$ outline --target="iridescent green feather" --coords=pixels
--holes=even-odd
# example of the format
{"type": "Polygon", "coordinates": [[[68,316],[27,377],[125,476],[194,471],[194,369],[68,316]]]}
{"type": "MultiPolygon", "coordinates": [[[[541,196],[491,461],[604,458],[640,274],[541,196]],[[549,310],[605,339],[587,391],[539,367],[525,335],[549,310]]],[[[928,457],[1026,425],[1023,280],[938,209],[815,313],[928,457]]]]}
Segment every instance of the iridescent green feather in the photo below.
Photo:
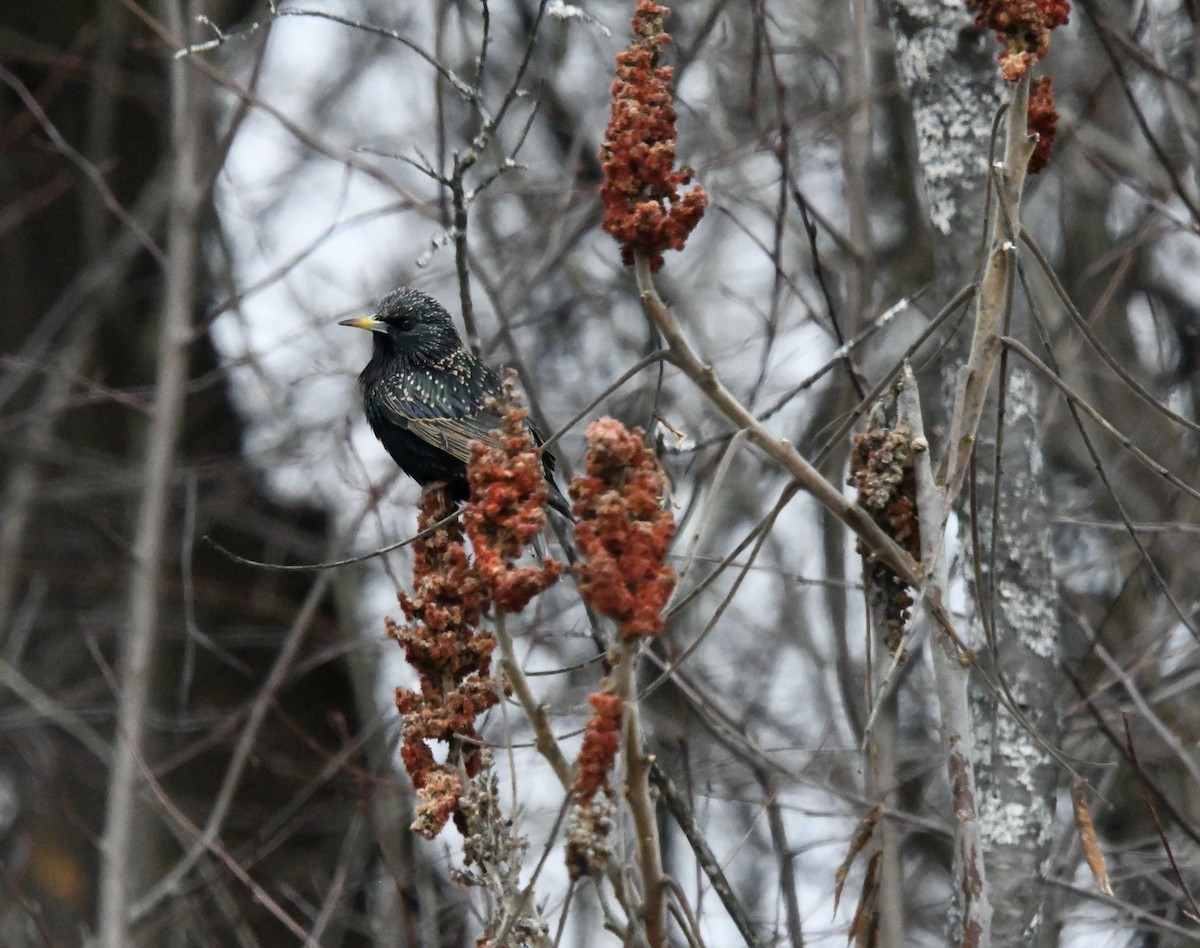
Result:
{"type": "Polygon", "coordinates": [[[458,350],[426,366],[400,371],[375,383],[371,395],[382,416],[416,434],[424,440],[464,462],[469,461],[471,440],[494,441],[492,431],[500,426],[500,415],[486,407],[489,398],[499,396],[502,390],[499,378],[486,366],[464,350],[458,350]]]}

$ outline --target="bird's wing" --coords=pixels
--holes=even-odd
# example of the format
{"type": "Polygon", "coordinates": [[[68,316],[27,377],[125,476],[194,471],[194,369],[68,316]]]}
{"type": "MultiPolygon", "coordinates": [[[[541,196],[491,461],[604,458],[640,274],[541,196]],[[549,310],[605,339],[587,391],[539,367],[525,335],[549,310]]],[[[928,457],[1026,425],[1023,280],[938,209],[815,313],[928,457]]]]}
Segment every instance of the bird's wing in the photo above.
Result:
{"type": "Polygon", "coordinates": [[[495,443],[492,432],[501,426],[500,415],[486,407],[486,400],[500,390],[499,382],[485,366],[477,364],[468,368],[470,375],[442,373],[434,375],[412,373],[382,380],[374,391],[377,409],[386,420],[410,431],[431,445],[464,462],[469,461],[471,440],[495,443]]]}
{"type": "Polygon", "coordinates": [[[501,423],[500,417],[492,412],[483,412],[477,416],[462,418],[419,418],[408,420],[407,428],[428,443],[442,450],[465,463],[470,460],[470,443],[476,440],[486,443],[495,443],[493,432],[501,423]]]}
{"type": "MultiPolygon", "coordinates": [[[[478,361],[456,361],[452,369],[438,365],[439,371],[427,374],[409,373],[382,380],[376,389],[378,409],[387,420],[412,432],[426,442],[467,463],[470,458],[470,443],[477,440],[494,445],[498,443],[494,433],[503,423],[500,415],[486,407],[487,399],[502,391],[500,380],[487,366],[478,361]]],[[[555,461],[552,452],[546,452],[542,460],[548,472],[554,471],[555,461]]],[[[540,431],[530,422],[529,427],[535,443],[540,446],[544,439],[540,431]]]]}

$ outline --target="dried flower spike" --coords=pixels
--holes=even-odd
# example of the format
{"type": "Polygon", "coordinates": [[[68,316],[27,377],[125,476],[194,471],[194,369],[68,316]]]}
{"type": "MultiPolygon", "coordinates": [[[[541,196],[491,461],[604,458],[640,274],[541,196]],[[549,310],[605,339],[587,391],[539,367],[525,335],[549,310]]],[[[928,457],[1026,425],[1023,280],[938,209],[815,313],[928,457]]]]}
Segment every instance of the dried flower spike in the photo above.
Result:
{"type": "Polygon", "coordinates": [[[576,538],[584,561],[579,567],[580,594],[594,609],[616,621],[622,638],[657,635],[663,627],[661,612],[675,585],[675,572],[663,562],[676,527],[672,515],[659,503],[664,490],[664,476],[656,458],[646,446],[640,428],[630,432],[618,421],[607,417],[590,424],[587,433],[586,473],[572,482],[569,493],[575,502],[576,538]]]}
{"type": "Polygon", "coordinates": [[[648,256],[652,270],[660,269],[665,249],[680,250],[703,215],[708,200],[705,190],[698,185],[679,198],[678,188],[691,182],[693,171],[686,166],[675,171],[676,149],[675,113],[671,95],[672,68],[660,65],[662,51],[671,38],[662,25],[670,10],[649,0],[639,0],[632,24],[637,38],[616,59],[616,78],[612,87],[611,115],[599,157],[605,174],[600,196],[604,207],[603,229],[621,245],[623,263],[632,265],[635,252],[648,256]]]}
{"type": "MultiPolygon", "coordinates": [[[[478,627],[487,603],[487,591],[471,568],[460,529],[456,523],[444,525],[414,544],[415,559],[413,596],[401,592],[398,597],[407,622],[403,626],[387,619],[387,633],[401,645],[408,661],[420,678],[420,691],[396,689],[396,706],[404,717],[401,756],[418,793],[417,816],[412,829],[429,838],[437,834],[457,809],[462,785],[458,770],[473,777],[480,769],[479,742],[475,719],[498,701],[496,684],[490,675],[490,657],[496,642],[478,627]],[[429,744],[436,741],[448,743],[452,749],[445,765],[436,762],[429,744]]],[[[426,530],[451,513],[454,507],[442,490],[427,490],[417,523],[420,530],[426,530]]]]}
{"type": "MultiPolygon", "coordinates": [[[[873,519],[915,559],[920,559],[920,528],[916,504],[917,496],[911,436],[907,426],[902,423],[893,428],[877,427],[853,437],[848,483],[857,488],[859,503],[870,512],[873,519]]],[[[873,595],[882,597],[887,626],[883,631],[885,644],[894,652],[899,646],[910,617],[913,600],[910,590],[890,568],[877,559],[870,562],[873,595]]]]}
{"type": "Polygon", "coordinates": [[[576,802],[573,806],[567,829],[565,859],[570,879],[574,881],[597,871],[611,861],[612,847],[609,840],[613,828],[615,807],[611,799],[603,794],[584,802],[576,802]]]}
{"type": "Polygon", "coordinates": [[[497,441],[493,444],[476,441],[472,445],[468,473],[470,497],[464,508],[464,527],[474,550],[474,569],[496,609],[510,613],[521,612],[531,599],[556,581],[561,573],[562,565],[547,557],[540,565],[514,566],[514,562],[545,526],[547,487],[543,465],[526,421],[527,411],[520,406],[511,378],[504,383],[506,404],[497,441]]]}
{"type": "Polygon", "coordinates": [[[576,774],[572,789],[575,797],[567,832],[566,861],[570,877],[574,880],[588,874],[604,864],[611,854],[607,836],[612,829],[613,795],[609,779],[620,747],[624,707],[620,696],[612,691],[613,684],[607,680],[602,683],[602,690],[590,694],[587,699],[594,712],[587,724],[576,766],[576,774]]]}
{"type": "MultiPolygon", "coordinates": [[[[518,612],[561,575],[561,565],[548,558],[540,565],[516,566],[515,561],[544,526],[547,491],[544,468],[510,381],[498,439],[493,444],[473,443],[468,475],[471,492],[461,517],[474,550],[474,560],[468,555],[463,532],[456,521],[442,526],[414,544],[415,561],[412,596],[401,591],[399,599],[406,621],[402,626],[387,619],[388,634],[402,646],[407,660],[420,677],[420,690],[396,689],[396,706],[404,717],[401,756],[418,792],[417,818],[412,829],[430,838],[437,834],[452,815],[461,823],[462,774],[471,779],[480,772],[484,746],[474,724],[479,716],[498,702],[498,685],[489,672],[495,640],[480,624],[490,604],[505,612],[518,612]],[[445,764],[437,764],[429,743],[442,741],[451,747],[445,764]]],[[[455,506],[445,491],[428,488],[423,498],[417,528],[423,533],[453,512],[455,506]]]]}
{"type": "Polygon", "coordinates": [[[463,787],[459,809],[463,833],[463,869],[450,871],[451,877],[461,885],[482,888],[493,909],[482,918],[483,930],[475,939],[476,948],[530,948],[549,944],[548,927],[537,908],[537,899],[532,896],[532,883],[523,898],[513,898],[513,883],[521,874],[522,862],[528,846],[527,840],[518,834],[511,819],[506,818],[500,803],[498,778],[490,752],[485,749],[482,753],[482,773],[463,787]]]}
{"type": "Polygon", "coordinates": [[[622,703],[619,695],[606,690],[590,694],[587,699],[594,711],[586,726],[582,745],[577,762],[577,770],[573,788],[578,799],[583,802],[589,801],[597,792],[608,787],[608,777],[613,767],[620,744],[620,734],[622,714],[622,703]]]}
{"type": "Polygon", "coordinates": [[[992,29],[1004,48],[999,57],[1001,73],[1007,81],[1014,82],[1024,76],[1028,69],[1045,56],[1048,49],[1051,31],[1069,21],[1070,3],[1066,0],[968,0],[969,4],[979,10],[975,20],[976,27],[992,29]]]}
{"type": "Polygon", "coordinates": [[[1055,137],[1058,114],[1054,106],[1052,81],[1050,77],[1041,77],[1033,83],[1029,97],[1028,112],[1028,130],[1039,135],[1038,142],[1030,159],[1028,167],[1028,174],[1038,174],[1049,164],[1055,137]]]}

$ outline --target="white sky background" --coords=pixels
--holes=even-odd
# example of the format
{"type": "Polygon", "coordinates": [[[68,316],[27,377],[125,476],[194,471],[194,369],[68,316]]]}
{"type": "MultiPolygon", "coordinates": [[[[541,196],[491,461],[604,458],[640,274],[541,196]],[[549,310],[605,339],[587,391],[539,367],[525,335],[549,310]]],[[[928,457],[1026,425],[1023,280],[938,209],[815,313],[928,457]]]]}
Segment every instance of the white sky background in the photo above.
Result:
{"type": "MultiPolygon", "coordinates": [[[[428,252],[442,232],[435,184],[405,163],[362,151],[437,157],[432,68],[397,43],[370,39],[329,21],[287,16],[274,24],[257,94],[328,144],[361,154],[391,174],[420,205],[404,208],[395,192],[332,159],[308,152],[271,116],[252,110],[238,134],[218,184],[217,198],[239,286],[258,288],[214,327],[248,426],[246,449],[271,487],[285,498],[323,505],[345,526],[370,500],[371,487],[393,482],[384,502],[372,507],[352,545],[355,551],[372,549],[412,533],[418,487],[402,477],[365,425],[354,379],[371,351],[368,335],[336,325],[337,319],[370,312],[379,296],[406,282],[437,296],[458,319],[459,307],[452,246],[428,252]],[[338,92],[319,116],[312,107],[333,89],[338,92]]],[[[812,502],[794,500],[774,531],[785,542],[765,569],[751,571],[732,607],[687,667],[716,686],[722,708],[737,720],[745,716],[802,779],[780,794],[796,859],[807,944],[841,946],[858,895],[854,876],[835,915],[832,877],[854,826],[851,805],[824,788],[831,768],[859,770],[858,751],[845,746],[845,722],[824,703],[840,700],[833,672],[834,655],[819,587],[794,584],[825,573],[812,502]],[[805,650],[791,647],[801,627],[827,660],[816,667],[805,650]]],[[[739,40],[717,33],[706,48],[715,63],[699,62],[686,72],[679,88],[680,158],[695,165],[713,204],[684,254],[669,253],[659,286],[674,302],[692,339],[735,392],[746,394],[760,371],[764,321],[775,268],[761,247],[770,243],[778,164],[706,103],[738,67],[726,58],[739,40]]],[[[488,261],[521,353],[536,366],[542,409],[554,429],[638,358],[647,335],[630,274],[619,267],[616,245],[596,228],[544,281],[531,286],[521,267],[542,267],[552,255],[488,261]],[[535,323],[555,301],[564,273],[580,295],[561,346],[535,323]]],[[[774,855],[763,849],[761,788],[747,785],[742,803],[728,799],[725,753],[689,734],[701,821],[739,891],[751,895],[774,886],[774,855]]],[[[628,35],[628,5],[604,2],[587,8],[614,36],[580,20],[546,23],[543,38],[562,49],[555,81],[588,124],[587,149],[599,143],[607,116],[608,69],[628,35]]],[[[768,405],[823,364],[834,345],[808,312],[824,312],[801,235],[789,234],[798,296],[787,294],[758,405],[768,405]]],[[[544,130],[536,125],[519,159],[529,167],[506,173],[473,209],[506,239],[523,246],[533,222],[524,192],[568,193],[544,130]]],[[[530,866],[562,798],[531,752],[518,751],[520,828],[531,837],[530,866]]],[[[435,49],[434,4],[313,3],[303,4],[398,30],[427,49],[435,49]]],[[[797,158],[804,193],[822,213],[842,225],[841,173],[836,150],[817,134],[797,158]]],[[[588,657],[579,616],[548,609],[549,622],[562,640],[530,651],[531,668],[588,657]]],[[[696,439],[727,429],[668,372],[668,418],[696,439]]],[[[393,582],[376,567],[363,602],[363,629],[382,631],[382,615],[397,612],[393,582]]],[[[581,696],[595,681],[573,681],[565,692],[554,677],[534,678],[555,711],[582,710],[581,696]]],[[[734,944],[723,910],[703,884],[701,922],[710,945],[734,944]]],[[[783,484],[746,449],[735,474],[753,481],[768,506],[783,484]]],[[[393,686],[412,682],[397,650],[384,645],[380,679],[381,704],[388,704],[393,686]]],[[[562,861],[552,856],[537,889],[552,916],[566,888],[562,861]]],[[[472,298],[484,342],[494,339],[499,324],[489,296],[476,279],[472,298]]],[[[790,436],[806,431],[804,395],[771,420],[772,429],[790,436]]],[[[557,451],[574,470],[582,463],[582,428],[566,436],[557,451]]],[[[681,504],[694,489],[686,460],[670,462],[681,504]]],[[[1096,945],[1098,915],[1073,925],[1079,944],[1096,945]]],[[[496,43],[510,42],[510,26],[500,4],[493,4],[496,43]]],[[[701,547],[705,555],[722,555],[745,524],[701,547]]],[[[450,828],[434,846],[457,862],[458,835],[450,828]]],[[[695,908],[700,902],[693,870],[678,875],[695,908]]],[[[482,227],[469,231],[473,253],[490,257],[482,227]]],[[[409,558],[403,551],[388,558],[402,581],[408,576],[409,558]]],[[[494,365],[512,361],[502,344],[488,355],[494,365]]],[[[898,320],[905,334],[920,326],[912,312],[898,320]]],[[[945,894],[931,890],[916,897],[935,906],[945,894]]],[[[505,734],[498,714],[488,727],[493,738],[505,734]]],[[[1177,251],[1181,259],[1196,255],[1193,241],[1177,251]]],[[[563,716],[562,733],[583,719],[563,716]]],[[[225,65],[244,80],[245,63],[225,65]]],[[[568,195],[572,208],[592,195],[568,195]]],[[[589,944],[586,926],[573,943],[589,944]]],[[[498,47],[492,61],[513,58],[498,47]]]]}

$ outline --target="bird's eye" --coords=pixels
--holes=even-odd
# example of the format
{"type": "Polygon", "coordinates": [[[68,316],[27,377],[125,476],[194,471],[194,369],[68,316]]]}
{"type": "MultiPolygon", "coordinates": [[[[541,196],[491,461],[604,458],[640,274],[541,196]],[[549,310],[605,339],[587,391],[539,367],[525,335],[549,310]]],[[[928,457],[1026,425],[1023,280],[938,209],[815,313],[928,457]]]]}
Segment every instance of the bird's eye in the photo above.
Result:
{"type": "Polygon", "coordinates": [[[395,325],[402,331],[408,331],[412,329],[414,325],[413,320],[408,317],[401,317],[395,321],[395,325]]]}

